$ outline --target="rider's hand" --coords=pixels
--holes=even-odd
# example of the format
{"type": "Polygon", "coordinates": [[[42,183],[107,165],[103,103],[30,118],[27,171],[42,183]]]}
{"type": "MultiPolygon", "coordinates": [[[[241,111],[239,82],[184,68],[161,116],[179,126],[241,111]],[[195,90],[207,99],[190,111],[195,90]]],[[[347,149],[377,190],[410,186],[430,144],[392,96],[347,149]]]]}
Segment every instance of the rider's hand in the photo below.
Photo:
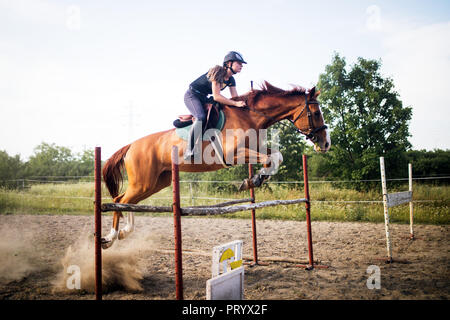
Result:
{"type": "Polygon", "coordinates": [[[235,106],[238,107],[245,107],[246,105],[247,104],[243,101],[236,101],[235,106]]]}

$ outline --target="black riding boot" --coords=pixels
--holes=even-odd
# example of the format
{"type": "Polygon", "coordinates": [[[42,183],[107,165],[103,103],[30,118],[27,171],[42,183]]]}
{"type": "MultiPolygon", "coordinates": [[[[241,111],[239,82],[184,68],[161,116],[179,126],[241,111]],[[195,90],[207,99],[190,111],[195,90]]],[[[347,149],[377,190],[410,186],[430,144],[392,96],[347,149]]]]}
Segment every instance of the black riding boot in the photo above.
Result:
{"type": "Polygon", "coordinates": [[[195,152],[198,148],[198,144],[202,142],[202,136],[203,128],[202,121],[194,121],[190,130],[189,135],[187,140],[188,144],[185,151],[184,158],[185,160],[189,160],[193,158],[195,156],[195,152]]]}

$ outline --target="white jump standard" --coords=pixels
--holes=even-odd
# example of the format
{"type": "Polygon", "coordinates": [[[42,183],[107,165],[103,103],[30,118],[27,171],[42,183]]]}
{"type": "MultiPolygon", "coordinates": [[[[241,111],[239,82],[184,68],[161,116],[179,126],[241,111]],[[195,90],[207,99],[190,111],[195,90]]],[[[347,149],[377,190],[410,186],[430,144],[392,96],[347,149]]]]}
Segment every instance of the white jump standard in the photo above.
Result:
{"type": "MultiPolygon", "coordinates": [[[[382,187],[383,201],[384,210],[385,226],[386,241],[387,253],[387,260],[384,261],[387,263],[393,263],[394,261],[392,254],[392,244],[390,235],[389,218],[389,208],[403,204],[408,203],[410,204],[410,239],[413,240],[414,239],[413,226],[413,212],[412,189],[412,166],[410,163],[408,166],[409,178],[409,191],[393,193],[387,193],[387,187],[385,170],[384,157],[380,157],[380,166],[382,187]]],[[[396,262],[407,262],[403,260],[395,259],[396,262]]]]}

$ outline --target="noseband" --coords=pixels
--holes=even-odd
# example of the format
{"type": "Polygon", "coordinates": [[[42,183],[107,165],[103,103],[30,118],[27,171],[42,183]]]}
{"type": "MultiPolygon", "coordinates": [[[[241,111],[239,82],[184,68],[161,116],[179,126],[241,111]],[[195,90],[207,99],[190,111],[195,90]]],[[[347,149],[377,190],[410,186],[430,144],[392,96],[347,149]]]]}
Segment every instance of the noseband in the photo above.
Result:
{"type": "Polygon", "coordinates": [[[297,131],[305,135],[307,139],[311,140],[314,144],[318,139],[316,135],[316,133],[320,131],[329,128],[325,125],[323,125],[319,127],[315,128],[314,128],[311,111],[310,110],[309,105],[314,104],[318,104],[319,106],[319,101],[308,101],[308,98],[306,94],[305,97],[305,105],[304,107],[297,117],[293,120],[288,120],[296,127],[297,131]],[[298,120],[305,110],[306,110],[308,119],[308,124],[309,126],[306,133],[299,129],[295,126],[295,122],[298,120]]]}

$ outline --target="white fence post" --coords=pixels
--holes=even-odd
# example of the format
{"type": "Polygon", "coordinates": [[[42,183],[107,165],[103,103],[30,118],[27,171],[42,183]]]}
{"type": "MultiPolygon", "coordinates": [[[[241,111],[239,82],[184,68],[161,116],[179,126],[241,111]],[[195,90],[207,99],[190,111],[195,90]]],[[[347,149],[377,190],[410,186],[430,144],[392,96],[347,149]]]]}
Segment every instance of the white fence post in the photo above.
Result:
{"type": "Polygon", "coordinates": [[[387,247],[387,252],[389,261],[392,262],[392,249],[390,237],[389,222],[388,196],[387,189],[385,172],[384,157],[380,157],[380,168],[381,174],[382,188],[383,198],[384,212],[385,224],[385,228],[387,247]]]}
{"type": "Polygon", "coordinates": [[[413,189],[412,188],[412,164],[410,163],[408,164],[409,182],[409,190],[411,193],[411,201],[409,202],[410,210],[410,237],[413,241],[414,238],[413,225],[413,208],[412,193],[413,189]]]}

